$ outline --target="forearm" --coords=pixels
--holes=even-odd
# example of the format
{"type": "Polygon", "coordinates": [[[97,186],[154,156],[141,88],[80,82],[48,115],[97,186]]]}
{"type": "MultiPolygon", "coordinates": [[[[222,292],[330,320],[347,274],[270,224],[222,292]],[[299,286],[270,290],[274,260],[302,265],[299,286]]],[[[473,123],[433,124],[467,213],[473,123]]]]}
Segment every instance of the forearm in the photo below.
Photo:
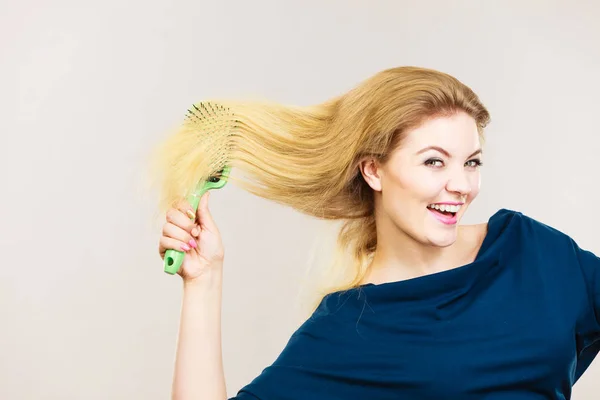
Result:
{"type": "Polygon", "coordinates": [[[184,282],[183,300],[172,395],[173,400],[223,400],[227,398],[222,359],[221,332],[222,272],[219,271],[198,281],[192,282],[184,282]]]}

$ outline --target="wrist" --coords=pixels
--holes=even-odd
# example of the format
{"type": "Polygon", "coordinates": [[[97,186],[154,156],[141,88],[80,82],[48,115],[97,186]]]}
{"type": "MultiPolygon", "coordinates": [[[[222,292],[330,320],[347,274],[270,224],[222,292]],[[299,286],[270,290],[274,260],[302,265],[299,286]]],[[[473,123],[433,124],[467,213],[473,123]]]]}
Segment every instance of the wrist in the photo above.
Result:
{"type": "Polygon", "coordinates": [[[221,266],[212,266],[198,276],[193,278],[184,278],[183,283],[184,289],[201,289],[206,290],[217,289],[221,289],[223,279],[223,275],[221,266]]]}

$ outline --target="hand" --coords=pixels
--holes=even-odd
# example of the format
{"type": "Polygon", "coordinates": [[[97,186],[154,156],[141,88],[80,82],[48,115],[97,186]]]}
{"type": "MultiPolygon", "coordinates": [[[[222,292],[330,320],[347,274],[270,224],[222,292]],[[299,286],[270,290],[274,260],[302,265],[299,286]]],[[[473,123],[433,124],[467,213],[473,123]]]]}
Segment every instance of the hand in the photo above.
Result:
{"type": "Polygon", "coordinates": [[[178,273],[186,281],[194,280],[209,272],[213,272],[222,267],[224,252],[221,236],[208,208],[209,191],[202,196],[197,211],[194,215],[191,205],[187,201],[183,201],[167,211],[166,218],[159,244],[159,254],[163,260],[167,249],[172,249],[185,252],[184,259],[178,273]]]}

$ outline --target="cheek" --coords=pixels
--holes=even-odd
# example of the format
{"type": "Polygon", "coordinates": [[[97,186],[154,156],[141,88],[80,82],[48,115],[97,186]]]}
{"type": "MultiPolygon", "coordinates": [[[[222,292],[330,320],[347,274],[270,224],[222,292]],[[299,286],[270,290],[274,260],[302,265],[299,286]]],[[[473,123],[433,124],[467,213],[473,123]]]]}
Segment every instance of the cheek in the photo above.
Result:
{"type": "Polygon", "coordinates": [[[392,184],[389,188],[394,188],[390,192],[397,202],[402,202],[406,207],[416,203],[419,205],[424,202],[428,202],[433,198],[437,198],[444,189],[445,185],[445,181],[437,177],[426,174],[407,174],[394,177],[392,184]]]}
{"type": "Polygon", "coordinates": [[[480,175],[478,172],[471,177],[470,182],[471,191],[469,194],[469,198],[472,199],[476,197],[479,193],[481,184],[480,175]]]}

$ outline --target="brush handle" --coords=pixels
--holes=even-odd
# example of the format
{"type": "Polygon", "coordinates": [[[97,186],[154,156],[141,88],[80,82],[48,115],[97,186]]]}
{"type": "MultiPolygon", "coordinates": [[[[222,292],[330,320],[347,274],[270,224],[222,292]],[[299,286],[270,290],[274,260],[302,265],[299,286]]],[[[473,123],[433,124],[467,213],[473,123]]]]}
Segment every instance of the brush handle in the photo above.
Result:
{"type": "MultiPolygon", "coordinates": [[[[226,165],[218,174],[217,176],[212,176],[207,180],[198,184],[194,192],[187,198],[193,210],[195,215],[201,198],[208,190],[215,189],[220,189],[226,185],[231,169],[230,165],[226,165]]],[[[182,251],[170,249],[165,252],[164,263],[164,271],[169,274],[173,275],[178,272],[183,262],[185,255],[186,254],[182,251]]]]}
{"type": "MultiPolygon", "coordinates": [[[[185,256],[185,252],[178,250],[170,249],[165,252],[164,261],[164,271],[169,274],[173,275],[178,272],[183,262],[185,256]]],[[[190,204],[195,215],[196,214],[200,199],[210,188],[210,185],[203,185],[198,190],[188,197],[188,201],[190,204]]]]}

